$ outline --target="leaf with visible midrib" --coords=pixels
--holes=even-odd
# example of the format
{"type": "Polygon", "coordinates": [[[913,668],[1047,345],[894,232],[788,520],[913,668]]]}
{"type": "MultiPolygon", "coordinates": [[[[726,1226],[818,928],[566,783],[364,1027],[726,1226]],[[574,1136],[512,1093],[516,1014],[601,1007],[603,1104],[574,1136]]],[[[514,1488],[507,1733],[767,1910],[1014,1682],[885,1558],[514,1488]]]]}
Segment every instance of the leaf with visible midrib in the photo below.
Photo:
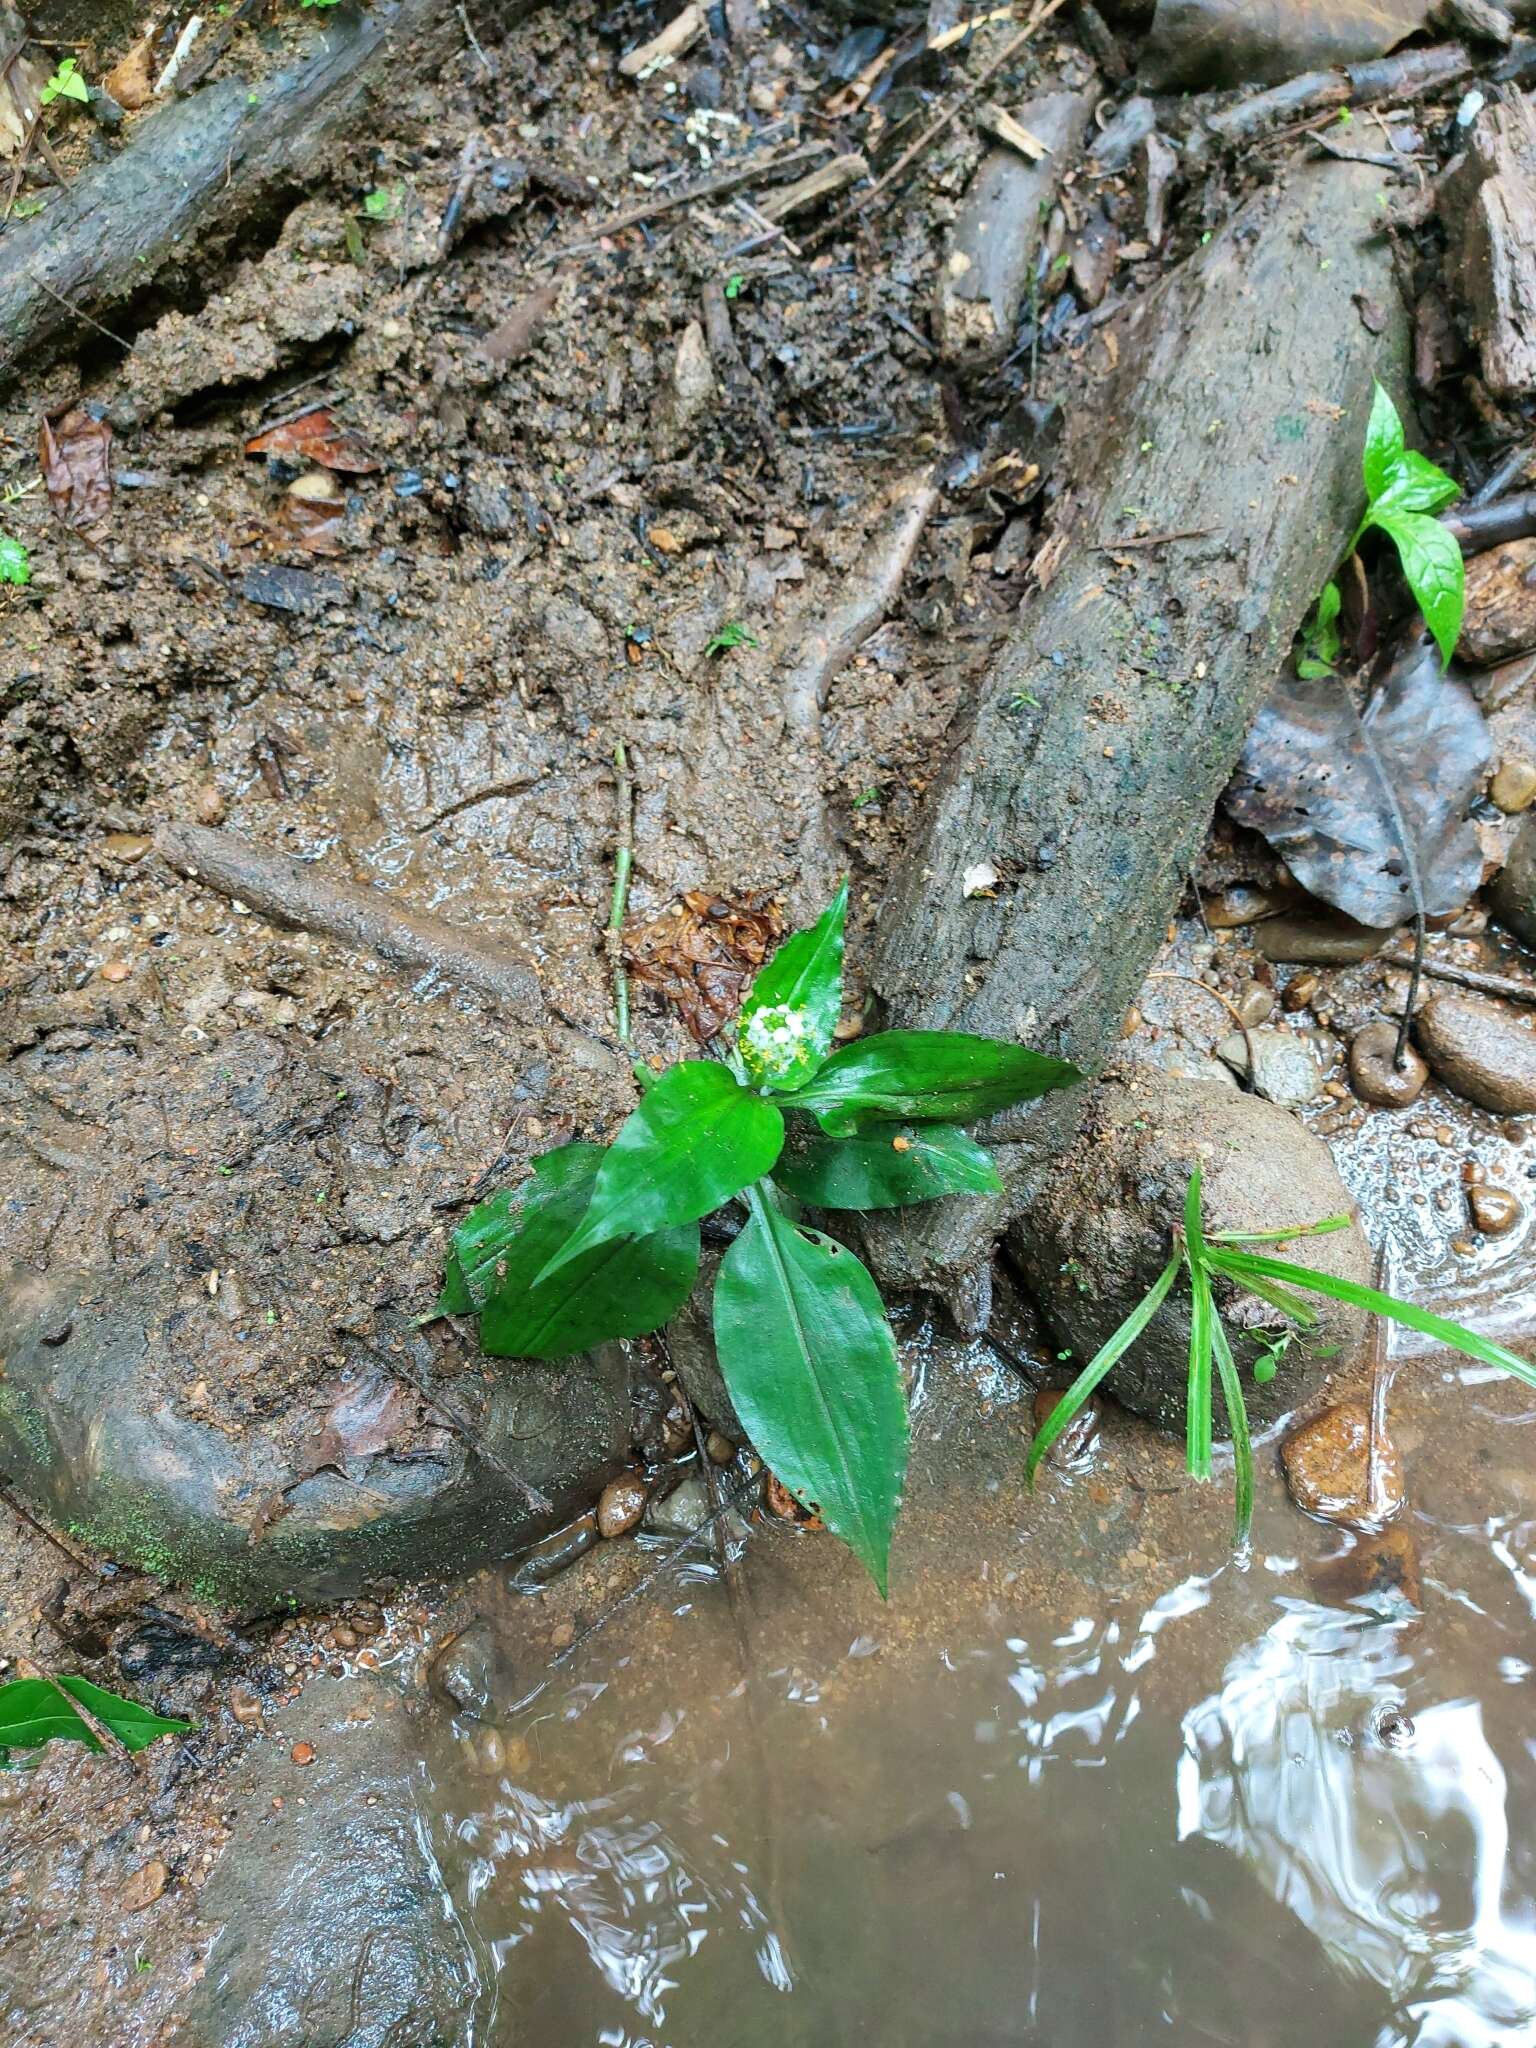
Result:
{"type": "Polygon", "coordinates": [[[76,1699],[132,1751],[142,1750],[162,1734],[189,1732],[195,1723],[160,1716],[137,1703],[104,1690],[77,1676],[60,1676],[57,1681],[25,1677],[0,1686],[0,1749],[38,1746],[52,1739],[70,1739],[98,1752],[104,1745],[75,1708],[76,1699]]]}
{"type": "Polygon", "coordinates": [[[962,1123],[1068,1085],[1082,1078],[1075,1066],[1004,1041],[957,1031],[891,1031],[855,1041],[831,1056],[809,1081],[782,1099],[785,1106],[808,1110],[831,1135],[845,1135],[870,1122],[916,1120],[962,1123]]]}
{"type": "Polygon", "coordinates": [[[605,1156],[603,1147],[575,1142],[548,1152],[535,1161],[533,1177],[513,1192],[502,1191],[472,1212],[454,1234],[439,1314],[479,1310],[482,1350],[495,1357],[561,1358],[610,1339],[642,1335],[660,1327],[684,1303],[697,1275],[700,1233],[693,1222],[638,1238],[606,1243],[565,1265],[540,1285],[534,1279],[580,1225],[605,1156]]]}
{"type": "Polygon", "coordinates": [[[783,1144],[784,1121],[775,1105],[745,1089],[723,1065],[690,1060],[673,1066],[657,1079],[617,1133],[598,1172],[587,1211],[570,1238],[533,1277],[539,1286],[572,1260],[611,1239],[645,1236],[697,1220],[728,1200],[771,1169],[783,1144]]]}
{"type": "Polygon", "coordinates": [[[714,1325],[719,1363],[728,1391],[753,1444],[777,1477],[803,1505],[812,1506],[864,1564],[884,1598],[887,1588],[889,1547],[906,1466],[908,1439],[906,1405],[895,1345],[874,1280],[855,1256],[833,1240],[792,1223],[753,1190],[750,1221],[726,1254],[715,1288],[714,1325]]]}
{"type": "Polygon", "coordinates": [[[1001,1192],[1003,1184],[991,1155],[957,1126],[941,1125],[882,1126],[842,1139],[809,1132],[792,1134],[773,1170],[773,1180],[800,1201],[822,1208],[870,1210],[920,1203],[956,1193],[985,1194],[1001,1192]]]}

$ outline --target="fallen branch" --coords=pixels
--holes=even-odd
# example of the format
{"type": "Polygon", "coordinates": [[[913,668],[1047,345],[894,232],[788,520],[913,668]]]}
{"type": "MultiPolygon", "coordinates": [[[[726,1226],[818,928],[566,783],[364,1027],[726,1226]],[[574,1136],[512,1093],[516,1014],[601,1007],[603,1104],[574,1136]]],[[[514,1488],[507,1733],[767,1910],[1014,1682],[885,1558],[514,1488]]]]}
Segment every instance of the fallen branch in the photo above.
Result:
{"type": "Polygon", "coordinates": [[[431,971],[479,991],[515,1020],[560,1033],[568,1054],[587,1066],[625,1066],[617,1052],[563,1020],[564,1030],[552,1021],[552,1010],[532,968],[444,921],[401,905],[376,890],[337,882],[314,865],[252,847],[233,835],[210,828],[168,824],[155,833],[155,851],[174,870],[279,922],[308,930],[412,972],[431,971]]]}
{"type": "MultiPolygon", "coordinates": [[[[1482,970],[1467,968],[1425,956],[1418,970],[1424,976],[1498,998],[1536,1006],[1536,984],[1482,970]]],[[[1413,949],[1405,951],[1400,948],[1377,956],[1383,964],[1408,971],[1415,967],[1413,949]]]]}
{"type": "Polygon", "coordinates": [[[1536,489],[1486,503],[1453,508],[1442,520],[1458,541],[1464,554],[1472,555],[1536,533],[1536,489]]]}

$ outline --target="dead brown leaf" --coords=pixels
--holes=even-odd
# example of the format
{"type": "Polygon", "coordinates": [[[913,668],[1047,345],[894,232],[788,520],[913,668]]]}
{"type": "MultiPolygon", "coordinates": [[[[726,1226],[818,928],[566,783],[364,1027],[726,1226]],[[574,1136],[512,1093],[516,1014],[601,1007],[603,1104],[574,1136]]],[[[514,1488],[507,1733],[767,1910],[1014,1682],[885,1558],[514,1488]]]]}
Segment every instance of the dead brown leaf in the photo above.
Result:
{"type": "Polygon", "coordinates": [[[283,455],[310,461],[332,470],[360,474],[376,472],[379,465],[350,427],[338,422],[330,407],[319,404],[247,441],[244,448],[247,455],[283,455]]]}
{"type": "Polygon", "coordinates": [[[651,923],[623,936],[623,957],[633,980],[655,989],[676,1011],[696,1042],[707,1043],[738,1010],[748,983],[786,930],[782,910],[769,891],[751,892],[737,902],[694,889],[651,923]]]}
{"type": "Polygon", "coordinates": [[[64,415],[55,423],[44,417],[40,431],[40,464],[53,513],[66,528],[87,532],[103,523],[111,511],[112,491],[110,462],[111,430],[107,423],[76,407],[64,415]]]}
{"type": "Polygon", "coordinates": [[[279,546],[296,546],[314,554],[335,555],[343,552],[342,528],[346,510],[345,500],[340,497],[316,497],[288,494],[283,499],[270,529],[273,538],[279,546]]]}
{"type": "Polygon", "coordinates": [[[249,1541],[253,1545],[288,1511],[290,1495],[300,1484],[328,1469],[356,1481],[353,1463],[394,1448],[398,1440],[422,1421],[422,1406],[417,1394],[385,1374],[374,1372],[352,1382],[335,1379],[318,1389],[317,1400],[329,1403],[313,1436],[297,1451],[295,1476],[260,1502],[252,1520],[249,1541]]]}
{"type": "Polygon", "coordinates": [[[1138,72],[1141,91],[1278,83],[1305,72],[1381,56],[1426,25],[1431,0],[1158,0],[1152,27],[1142,51],[1138,72]]]}

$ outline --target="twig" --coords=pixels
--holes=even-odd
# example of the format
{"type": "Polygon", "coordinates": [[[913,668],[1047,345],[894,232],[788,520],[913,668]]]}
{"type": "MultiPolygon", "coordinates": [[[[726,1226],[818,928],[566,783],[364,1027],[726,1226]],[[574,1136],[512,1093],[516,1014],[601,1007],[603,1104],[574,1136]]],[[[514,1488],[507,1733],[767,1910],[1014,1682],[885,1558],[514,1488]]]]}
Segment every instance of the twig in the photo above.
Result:
{"type": "Polygon", "coordinates": [[[1370,705],[1363,714],[1355,702],[1353,691],[1345,692],[1363,745],[1389,810],[1402,853],[1414,909],[1415,939],[1409,989],[1393,1055],[1393,1066],[1400,1071],[1406,1066],[1407,1041],[1424,961],[1426,929],[1426,910],[1418,858],[1397,795],[1369,729],[1370,705]]]}
{"type": "Polygon", "coordinates": [[[136,344],[105,326],[66,297],[58,292],[39,275],[33,273],[32,279],[45,293],[77,318],[130,353],[136,352],[136,344]]]}
{"type": "Polygon", "coordinates": [[[542,253],[539,260],[546,263],[574,252],[577,248],[697,202],[716,198],[761,179],[780,176],[827,155],[828,145],[819,142],[795,148],[778,157],[732,165],[718,173],[680,191],[660,197],[602,218],[585,229],[579,241],[542,253]]]}
{"type": "Polygon", "coordinates": [[[805,242],[806,250],[814,250],[854,217],[868,210],[892,184],[902,177],[910,165],[944,133],[984,86],[1013,59],[1044,23],[1058,11],[1066,0],[1043,0],[1022,28],[961,92],[948,110],[926,129],[870,187],[805,242]]]}
{"type": "Polygon", "coordinates": [[[508,1481],[536,1513],[552,1512],[553,1503],[526,1479],[486,1442],[476,1425],[451,1402],[425,1385],[395,1359],[375,1349],[370,1354],[384,1369],[410,1386],[484,1462],[508,1481]]]}
{"type": "Polygon", "coordinates": [[[52,1671],[29,1657],[18,1654],[14,1661],[21,1676],[42,1681],[53,1688],[98,1740],[102,1747],[116,1753],[128,1761],[131,1768],[139,1768],[138,1758],[115,1732],[98,1717],[90,1708],[67,1691],[52,1671]]]}
{"type": "MultiPolygon", "coordinates": [[[[1536,489],[1494,500],[1455,508],[1442,516],[1442,522],[1452,533],[1466,554],[1476,553],[1536,533],[1536,489]]],[[[1521,451],[1522,463],[1529,451],[1521,451]]]]}
{"type": "Polygon", "coordinates": [[[1194,976],[1172,971],[1158,970],[1151,973],[1148,978],[1183,982],[1211,996],[1224,1007],[1237,1026],[1243,1038],[1248,1065],[1248,1079],[1250,1086],[1256,1087],[1256,1058],[1250,1027],[1237,1008],[1223,992],[1194,976]]]}
{"type": "Polygon", "coordinates": [[[456,9],[460,22],[469,43],[487,73],[493,78],[496,74],[496,67],[481,45],[472,26],[466,7],[461,0],[456,9]]]}
{"type": "Polygon", "coordinates": [[[635,1057],[630,1028],[629,989],[622,947],[622,935],[633,863],[634,785],[623,740],[615,744],[614,755],[617,783],[618,827],[614,861],[614,878],[607,932],[607,943],[612,965],[616,1035],[630,1057],[635,1057]]]}
{"type": "Polygon", "coordinates": [[[1175,541],[1209,536],[1212,529],[1178,529],[1119,539],[1113,539],[1094,544],[1090,551],[1097,552],[1111,552],[1152,547],[1175,541]]]}
{"type": "Polygon", "coordinates": [[[0,1476],[0,1499],[16,1516],[39,1536],[66,1557],[75,1568],[100,1573],[101,1568],[94,1560],[75,1550],[31,1513],[12,1491],[7,1476],[0,1476]]]}
{"type": "MultiPolygon", "coordinates": [[[[1425,957],[1418,964],[1422,975],[1493,996],[1530,1005],[1536,1005],[1536,985],[1482,970],[1467,968],[1425,957]]],[[[1382,964],[1402,968],[1413,968],[1414,954],[1392,951],[1377,956],[1382,964]]]]}

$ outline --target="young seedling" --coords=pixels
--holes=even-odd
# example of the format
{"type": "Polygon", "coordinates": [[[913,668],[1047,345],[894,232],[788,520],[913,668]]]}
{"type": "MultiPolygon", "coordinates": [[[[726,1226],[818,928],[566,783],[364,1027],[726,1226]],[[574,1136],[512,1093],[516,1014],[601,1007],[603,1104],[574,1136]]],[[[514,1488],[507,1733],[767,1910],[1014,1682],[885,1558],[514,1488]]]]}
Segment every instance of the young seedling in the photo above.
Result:
{"type": "Polygon", "coordinates": [[[760,643],[741,622],[727,621],[710,639],[704,650],[706,656],[713,656],[743,646],[757,647],[760,643]]]}
{"type": "MultiPolygon", "coordinates": [[[[1459,543],[1436,515],[1458,495],[1461,487],[1423,455],[1406,447],[1401,417],[1386,390],[1376,381],[1362,458],[1367,507],[1345,555],[1352,554],[1366,532],[1374,528],[1388,535],[1397,550],[1404,576],[1446,664],[1450,663],[1459,636],[1464,608],[1464,567],[1459,543]]],[[[1340,656],[1338,585],[1328,582],[1303,633],[1303,653],[1297,664],[1297,673],[1307,679],[1335,673],[1340,656]]]]}
{"type": "Polygon", "coordinates": [[[893,1335],[873,1277],[847,1247],[801,1220],[801,1208],[871,1210],[1002,1188],[993,1159],[961,1126],[1080,1079],[1074,1066],[1011,1044],[952,1031],[888,1031],[832,1048],[842,1000],[846,883],[814,928],[791,937],[759,971],[745,999],[727,1061],[685,1060],[646,1082],[642,1099],[607,1148],[572,1142],[537,1159],[531,1180],[478,1206],[453,1235],[438,1313],[476,1313],[482,1348],[494,1357],[554,1358],[657,1329],[683,1305],[698,1275],[700,1218],[735,1201],[747,1219],[725,1255],[714,1290],[714,1328],[720,1369],[736,1409],[758,1451],[783,1484],[855,1552],[883,1594],[907,1457],[906,1405],[893,1335]]]}
{"type": "Polygon", "coordinates": [[[20,540],[0,532],[0,584],[24,586],[31,581],[30,557],[26,547],[20,540]]]}
{"type": "Polygon", "coordinates": [[[1536,1368],[1504,1347],[1448,1319],[1371,1287],[1264,1254],[1252,1247],[1347,1229],[1348,1216],[1261,1232],[1204,1232],[1201,1205],[1201,1175],[1197,1166],[1188,1185],[1182,1229],[1176,1231],[1170,1259],[1147,1294],[1078,1375],[1034,1437],[1025,1472],[1031,1486],[1042,1460],[1110,1371],[1138,1339],[1171,1290],[1182,1265],[1189,1275],[1192,1306],[1186,1422],[1186,1463],[1193,1478],[1206,1481],[1212,1474],[1213,1366],[1220,1382],[1234,1453],[1237,1546],[1246,1544],[1253,1513],[1253,1461],[1246,1409],[1230,1341],[1213,1297],[1217,1278],[1233,1281],[1280,1313],[1288,1327],[1257,1359],[1252,1372],[1259,1384],[1271,1379],[1294,1334],[1315,1326],[1319,1317],[1303,1296],[1323,1295],[1399,1322],[1536,1387],[1536,1368]]]}
{"type": "Polygon", "coordinates": [[[0,1686],[0,1769],[13,1768],[10,1751],[38,1747],[54,1739],[74,1740],[97,1752],[105,1747],[92,1723],[99,1724],[133,1753],[143,1749],[163,1734],[187,1732],[195,1725],[188,1721],[166,1718],[76,1676],[21,1678],[0,1686]]]}
{"type": "Polygon", "coordinates": [[[73,57],[65,57],[39,92],[40,104],[47,106],[60,98],[83,103],[89,103],[90,90],[73,57]]]}
{"type": "Polygon", "coordinates": [[[398,182],[392,186],[376,188],[365,194],[363,201],[363,212],[367,218],[375,222],[386,223],[397,218],[404,206],[405,190],[404,184],[398,182]]]}

